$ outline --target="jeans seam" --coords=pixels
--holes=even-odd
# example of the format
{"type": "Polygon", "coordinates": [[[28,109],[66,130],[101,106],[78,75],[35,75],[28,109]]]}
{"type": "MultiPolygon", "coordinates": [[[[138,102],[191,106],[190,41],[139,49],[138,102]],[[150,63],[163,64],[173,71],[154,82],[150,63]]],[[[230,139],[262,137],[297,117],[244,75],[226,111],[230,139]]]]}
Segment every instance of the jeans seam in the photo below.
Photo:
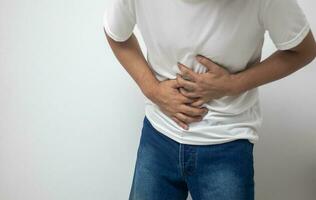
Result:
{"type": "Polygon", "coordinates": [[[181,160],[182,156],[182,150],[181,152],[182,147],[181,149],[182,145],[180,142],[179,147],[179,161],[180,173],[182,177],[184,176],[183,171],[182,158],[181,160]]]}

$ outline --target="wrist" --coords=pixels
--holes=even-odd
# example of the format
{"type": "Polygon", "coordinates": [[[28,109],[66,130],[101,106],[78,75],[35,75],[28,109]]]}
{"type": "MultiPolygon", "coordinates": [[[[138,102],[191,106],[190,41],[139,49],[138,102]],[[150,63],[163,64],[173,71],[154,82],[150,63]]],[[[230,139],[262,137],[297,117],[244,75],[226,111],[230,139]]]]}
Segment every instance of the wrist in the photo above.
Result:
{"type": "Polygon", "coordinates": [[[233,95],[237,95],[244,92],[246,90],[243,83],[242,79],[242,75],[239,73],[235,74],[232,74],[231,77],[231,81],[232,79],[231,84],[232,82],[231,87],[231,92],[233,95]]]}
{"type": "Polygon", "coordinates": [[[158,101],[157,100],[157,99],[159,92],[158,87],[159,89],[159,82],[155,82],[157,83],[154,83],[143,89],[143,94],[149,99],[154,102],[158,101]]]}

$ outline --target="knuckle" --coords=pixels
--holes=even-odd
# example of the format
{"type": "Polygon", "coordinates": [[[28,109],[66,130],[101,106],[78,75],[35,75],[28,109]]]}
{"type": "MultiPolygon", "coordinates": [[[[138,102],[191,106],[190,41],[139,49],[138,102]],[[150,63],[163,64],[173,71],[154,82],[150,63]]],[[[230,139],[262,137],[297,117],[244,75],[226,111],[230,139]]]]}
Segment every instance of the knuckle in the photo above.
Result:
{"type": "Polygon", "coordinates": [[[174,110],[177,114],[176,116],[178,116],[178,112],[181,112],[181,106],[179,105],[175,107],[174,110]]]}
{"type": "Polygon", "coordinates": [[[184,96],[181,98],[181,102],[186,103],[190,101],[190,99],[188,97],[184,96]]]}
{"type": "Polygon", "coordinates": [[[199,114],[198,110],[195,108],[190,108],[190,114],[193,116],[195,116],[199,114]]]}
{"type": "Polygon", "coordinates": [[[178,104],[177,107],[178,110],[182,111],[183,109],[183,104],[178,104]]]}
{"type": "Polygon", "coordinates": [[[173,117],[173,120],[179,124],[179,120],[175,117],[173,117]]]}
{"type": "Polygon", "coordinates": [[[185,91],[185,96],[190,97],[192,96],[192,92],[185,91]]]}
{"type": "Polygon", "coordinates": [[[187,123],[189,122],[189,118],[187,116],[183,116],[183,121],[187,123]]]}
{"type": "Polygon", "coordinates": [[[182,88],[181,90],[182,94],[186,95],[187,97],[188,93],[185,89],[182,88]]]}
{"type": "Polygon", "coordinates": [[[195,113],[194,110],[190,109],[188,109],[187,114],[191,116],[193,116],[197,113],[195,113]]]}
{"type": "Polygon", "coordinates": [[[180,76],[179,75],[176,79],[178,83],[181,83],[182,81],[182,77],[180,76]]]}
{"type": "Polygon", "coordinates": [[[198,115],[198,109],[196,108],[191,104],[189,110],[191,115],[194,116],[198,115]]]}

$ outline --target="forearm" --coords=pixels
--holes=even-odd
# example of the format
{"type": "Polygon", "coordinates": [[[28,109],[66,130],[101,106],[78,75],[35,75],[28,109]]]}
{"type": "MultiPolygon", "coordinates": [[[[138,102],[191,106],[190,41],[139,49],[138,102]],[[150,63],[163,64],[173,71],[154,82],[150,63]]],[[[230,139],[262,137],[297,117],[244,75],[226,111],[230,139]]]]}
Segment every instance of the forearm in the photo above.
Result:
{"type": "Polygon", "coordinates": [[[154,91],[159,82],[156,78],[153,73],[149,67],[147,62],[142,52],[138,43],[137,39],[134,34],[126,41],[122,42],[117,42],[113,40],[105,33],[107,39],[111,47],[113,52],[120,63],[134,80],[137,84],[143,93],[146,97],[151,98],[154,91]]]}
{"type": "Polygon", "coordinates": [[[278,50],[270,56],[261,62],[256,64],[250,67],[246,70],[240,72],[233,75],[237,93],[240,93],[268,83],[282,78],[287,76],[298,70],[312,61],[313,57],[308,58],[296,52],[292,51],[280,51],[278,50]]]}

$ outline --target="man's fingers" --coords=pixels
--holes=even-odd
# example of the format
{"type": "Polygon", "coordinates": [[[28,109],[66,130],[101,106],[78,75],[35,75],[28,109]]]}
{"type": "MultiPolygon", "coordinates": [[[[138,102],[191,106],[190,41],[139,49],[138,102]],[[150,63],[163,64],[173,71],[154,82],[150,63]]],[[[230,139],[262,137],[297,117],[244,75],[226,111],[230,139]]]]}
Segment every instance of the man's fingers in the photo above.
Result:
{"type": "Polygon", "coordinates": [[[176,89],[180,87],[180,86],[177,80],[175,79],[171,79],[166,81],[170,81],[169,82],[171,86],[171,87],[176,89]]]}
{"type": "MultiPolygon", "coordinates": [[[[180,93],[180,98],[179,99],[180,103],[186,104],[190,104],[196,101],[196,100],[193,99],[185,96],[181,94],[180,93]]],[[[179,92],[181,93],[180,90],[179,92]]]]}
{"type": "Polygon", "coordinates": [[[180,112],[181,112],[190,116],[198,117],[200,116],[204,116],[208,111],[208,109],[206,108],[201,108],[191,107],[193,106],[183,104],[178,108],[180,108],[180,112]]]}
{"type": "Polygon", "coordinates": [[[200,107],[201,106],[205,103],[203,99],[201,98],[199,99],[194,102],[190,104],[195,107],[200,107]]]}
{"type": "Polygon", "coordinates": [[[176,79],[177,81],[180,86],[181,87],[185,88],[188,91],[195,91],[197,87],[197,84],[191,81],[186,80],[183,78],[182,78],[180,74],[175,75],[178,77],[176,79]]]}
{"type": "Polygon", "coordinates": [[[175,117],[171,117],[176,123],[184,129],[188,130],[188,125],[181,121],[175,117]]]}
{"type": "Polygon", "coordinates": [[[209,59],[201,55],[197,55],[196,58],[200,64],[201,63],[203,66],[207,67],[208,71],[212,71],[211,72],[215,70],[217,69],[215,68],[218,68],[217,64],[212,61],[209,59]]]}
{"type": "Polygon", "coordinates": [[[181,121],[187,124],[194,122],[196,122],[201,121],[202,117],[201,116],[199,117],[192,117],[179,112],[175,114],[175,117],[179,119],[181,121]]]}
{"type": "Polygon", "coordinates": [[[184,79],[194,82],[196,82],[197,78],[198,80],[198,75],[200,74],[196,73],[189,68],[183,64],[179,62],[176,64],[178,65],[181,72],[181,74],[184,78],[184,79]]]}
{"type": "Polygon", "coordinates": [[[193,92],[189,92],[185,90],[185,89],[180,87],[179,89],[182,94],[187,97],[192,98],[196,98],[200,97],[200,96],[193,92]]]}

